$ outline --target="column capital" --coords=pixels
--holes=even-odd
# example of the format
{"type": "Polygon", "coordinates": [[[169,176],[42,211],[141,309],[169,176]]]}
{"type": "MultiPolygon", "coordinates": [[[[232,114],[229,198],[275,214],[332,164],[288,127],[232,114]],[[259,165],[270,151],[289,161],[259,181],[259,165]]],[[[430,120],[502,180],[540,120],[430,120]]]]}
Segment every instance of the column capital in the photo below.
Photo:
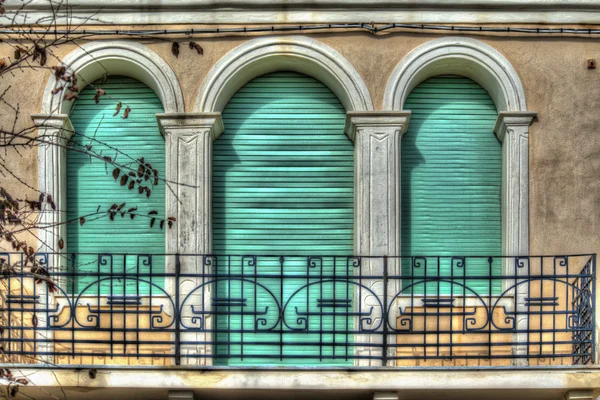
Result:
{"type": "Polygon", "coordinates": [[[198,131],[197,132],[208,129],[211,131],[211,136],[213,140],[219,137],[224,129],[222,118],[220,112],[212,112],[210,113],[165,113],[156,115],[157,120],[161,133],[166,137],[167,134],[172,134],[178,131],[189,133],[191,132],[198,131]]]}
{"type": "Polygon", "coordinates": [[[517,127],[521,127],[523,129],[528,130],[528,128],[537,116],[537,112],[499,112],[494,128],[494,132],[500,141],[503,142],[508,129],[513,129],[517,127]]]}
{"type": "Polygon", "coordinates": [[[360,129],[365,127],[380,128],[392,128],[398,131],[402,135],[406,132],[411,113],[410,111],[384,111],[364,112],[349,112],[346,114],[345,133],[352,141],[355,141],[357,129],[360,129]]]}
{"type": "MultiPolygon", "coordinates": [[[[32,114],[31,117],[35,126],[39,129],[52,130],[58,133],[64,132],[63,138],[69,139],[74,132],[69,116],[65,114],[32,114]]],[[[46,135],[53,135],[54,132],[47,132],[46,135]]]]}

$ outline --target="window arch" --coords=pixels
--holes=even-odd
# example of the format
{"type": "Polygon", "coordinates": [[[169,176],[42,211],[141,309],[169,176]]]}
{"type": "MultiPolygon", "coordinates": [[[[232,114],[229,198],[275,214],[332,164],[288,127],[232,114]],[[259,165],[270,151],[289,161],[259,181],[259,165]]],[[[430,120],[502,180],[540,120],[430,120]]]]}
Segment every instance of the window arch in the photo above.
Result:
{"type": "MultiPolygon", "coordinates": [[[[87,84],[108,75],[122,75],[136,79],[153,90],[160,100],[166,112],[183,112],[183,96],[176,77],[167,63],[156,53],[144,45],[131,41],[116,40],[86,43],[62,59],[69,72],[77,75],[80,88],[84,88],[87,84]]],[[[67,191],[66,184],[66,152],[64,148],[73,130],[68,116],[73,102],[64,100],[63,96],[54,94],[63,83],[51,75],[44,92],[41,110],[42,114],[31,115],[40,134],[48,138],[48,144],[40,146],[38,158],[38,187],[41,192],[49,194],[57,201],[57,210],[63,210],[66,206],[67,191]],[[59,147],[50,143],[57,142],[59,147]]],[[[39,230],[40,251],[55,251],[59,248],[57,240],[66,236],[63,224],[66,220],[66,214],[48,208],[40,215],[40,225],[48,227],[39,230]]],[[[49,258],[50,266],[64,266],[65,262],[56,255],[49,258]]]]}
{"type": "MultiPolygon", "coordinates": [[[[523,87],[517,73],[509,61],[495,49],[488,45],[475,39],[460,37],[444,37],[427,42],[411,51],[396,67],[389,78],[384,97],[383,109],[389,110],[403,111],[406,98],[416,86],[428,78],[442,74],[455,74],[467,77],[478,83],[489,93],[497,108],[499,115],[493,130],[502,144],[502,187],[501,191],[502,235],[502,254],[508,256],[529,255],[529,221],[528,204],[529,198],[528,171],[529,127],[537,113],[528,111],[523,87]]],[[[510,273],[511,266],[507,265],[505,273],[510,273]]]]}

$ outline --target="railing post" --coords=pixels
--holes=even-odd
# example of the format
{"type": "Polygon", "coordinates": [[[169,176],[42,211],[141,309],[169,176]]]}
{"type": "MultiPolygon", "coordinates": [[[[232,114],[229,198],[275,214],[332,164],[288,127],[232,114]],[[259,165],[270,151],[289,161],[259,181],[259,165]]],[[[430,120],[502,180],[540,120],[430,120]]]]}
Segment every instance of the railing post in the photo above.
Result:
{"type": "Polygon", "coordinates": [[[594,365],[598,362],[599,358],[598,350],[597,335],[596,333],[600,327],[598,326],[599,318],[600,313],[597,308],[597,285],[596,258],[595,252],[592,256],[592,292],[591,296],[592,304],[592,319],[593,317],[592,326],[592,364],[594,365]]]}

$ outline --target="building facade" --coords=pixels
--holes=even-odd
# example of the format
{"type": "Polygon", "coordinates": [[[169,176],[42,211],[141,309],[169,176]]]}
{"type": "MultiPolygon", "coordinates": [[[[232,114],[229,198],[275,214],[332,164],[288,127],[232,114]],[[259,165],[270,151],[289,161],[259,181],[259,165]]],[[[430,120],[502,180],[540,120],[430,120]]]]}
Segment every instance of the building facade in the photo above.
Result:
{"type": "MultiPolygon", "coordinates": [[[[31,259],[48,269],[54,288],[24,269],[4,278],[2,318],[3,363],[32,381],[20,391],[36,398],[66,395],[73,398],[255,398],[426,399],[439,398],[594,399],[600,389],[596,257],[600,244],[600,140],[595,130],[599,126],[600,78],[594,62],[600,55],[600,5],[584,1],[442,1],[278,2],[248,1],[215,3],[202,1],[128,2],[114,0],[105,4],[72,1],[54,12],[46,1],[6,2],[6,39],[0,46],[8,55],[26,35],[76,37],[50,50],[48,64],[65,66],[64,74],[32,68],[2,76],[3,85],[28,88],[7,92],[6,102],[19,105],[15,129],[33,126],[40,144],[6,159],[17,173],[36,182],[23,190],[22,181],[8,175],[2,186],[27,198],[50,195],[56,204],[41,205],[38,228],[26,238],[39,246],[31,259]]],[[[28,256],[5,248],[7,264],[23,265],[28,256]]]]}

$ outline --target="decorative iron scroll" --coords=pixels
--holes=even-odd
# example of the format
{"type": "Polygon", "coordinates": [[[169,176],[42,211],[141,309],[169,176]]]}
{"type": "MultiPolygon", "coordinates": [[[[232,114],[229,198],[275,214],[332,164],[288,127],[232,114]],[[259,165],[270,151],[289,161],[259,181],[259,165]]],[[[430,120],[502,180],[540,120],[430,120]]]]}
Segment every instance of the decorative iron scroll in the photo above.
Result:
{"type": "Polygon", "coordinates": [[[183,359],[211,361],[196,365],[360,365],[361,360],[373,365],[399,366],[438,362],[442,365],[472,365],[473,360],[484,360],[490,365],[522,359],[533,365],[545,364],[582,365],[595,363],[595,255],[524,257],[397,257],[320,256],[62,254],[62,265],[48,266],[48,260],[57,258],[44,253],[27,258],[18,253],[1,253],[0,362],[80,364],[98,357],[135,364],[130,360],[163,359],[165,365],[178,365],[183,359]],[[152,263],[161,258],[160,266],[168,269],[158,271],[152,263]]]}

